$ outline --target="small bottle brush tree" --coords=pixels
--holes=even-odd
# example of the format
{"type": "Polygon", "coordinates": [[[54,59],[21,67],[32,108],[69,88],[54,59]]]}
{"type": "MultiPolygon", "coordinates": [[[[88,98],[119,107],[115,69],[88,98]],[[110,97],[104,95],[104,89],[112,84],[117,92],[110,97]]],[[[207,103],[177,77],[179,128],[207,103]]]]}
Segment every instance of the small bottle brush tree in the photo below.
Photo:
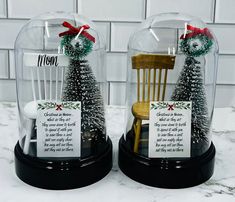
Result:
{"type": "Polygon", "coordinates": [[[195,28],[189,25],[188,25],[187,29],[193,31],[185,35],[181,35],[180,49],[186,56],[184,66],[181,72],[179,77],[175,88],[171,97],[171,100],[176,101],[192,101],[191,134],[191,156],[196,156],[202,154],[207,148],[209,143],[207,138],[210,127],[210,119],[208,113],[207,105],[206,96],[204,85],[204,81],[202,71],[201,63],[196,58],[204,55],[208,53],[213,44],[212,37],[207,28],[203,29],[195,28]]]}
{"type": "Polygon", "coordinates": [[[63,25],[70,28],[70,30],[61,34],[63,37],[61,42],[61,46],[64,50],[64,54],[69,57],[70,61],[65,78],[65,86],[63,92],[63,101],[81,101],[81,129],[82,143],[83,147],[89,146],[92,142],[96,141],[105,136],[105,126],[104,109],[103,100],[96,80],[91,68],[86,59],[86,57],[92,50],[95,39],[85,31],[81,32],[82,27],[78,28],[71,28],[71,25],[64,21],[63,25]],[[81,33],[76,40],[75,38],[80,31],[81,33]],[[72,42],[76,43],[73,46],[72,42]]]}

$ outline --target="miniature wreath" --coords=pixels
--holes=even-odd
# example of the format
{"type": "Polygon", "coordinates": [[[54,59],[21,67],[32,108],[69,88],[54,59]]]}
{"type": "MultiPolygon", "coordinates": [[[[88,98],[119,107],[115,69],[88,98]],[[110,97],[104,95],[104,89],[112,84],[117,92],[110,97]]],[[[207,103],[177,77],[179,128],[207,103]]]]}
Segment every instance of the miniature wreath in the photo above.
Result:
{"type": "Polygon", "coordinates": [[[72,59],[77,60],[79,60],[83,58],[88,55],[88,53],[92,50],[93,44],[94,43],[85,37],[86,36],[80,35],[74,45],[72,44],[73,40],[75,40],[76,35],[64,35],[61,41],[61,47],[65,48],[64,49],[64,54],[72,59]]]}
{"type": "Polygon", "coordinates": [[[182,52],[188,56],[196,57],[201,56],[207,54],[210,50],[213,44],[212,39],[211,39],[207,36],[203,34],[199,34],[193,37],[189,38],[188,38],[181,40],[180,44],[180,48],[182,52]]]}

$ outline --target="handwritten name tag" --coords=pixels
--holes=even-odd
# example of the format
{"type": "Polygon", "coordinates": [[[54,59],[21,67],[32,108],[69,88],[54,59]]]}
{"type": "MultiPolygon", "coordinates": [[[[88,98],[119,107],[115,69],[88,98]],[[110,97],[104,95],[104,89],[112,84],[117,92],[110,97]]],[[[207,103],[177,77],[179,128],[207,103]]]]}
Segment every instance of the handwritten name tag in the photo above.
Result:
{"type": "Polygon", "coordinates": [[[43,54],[45,55],[38,55],[38,60],[37,65],[38,67],[45,66],[58,66],[58,55],[49,55],[43,54]]]}
{"type": "Polygon", "coordinates": [[[62,54],[54,54],[36,53],[24,53],[24,57],[23,58],[24,62],[24,66],[33,67],[55,67],[59,66],[61,67],[65,67],[69,65],[69,61],[68,57],[62,54]]]}

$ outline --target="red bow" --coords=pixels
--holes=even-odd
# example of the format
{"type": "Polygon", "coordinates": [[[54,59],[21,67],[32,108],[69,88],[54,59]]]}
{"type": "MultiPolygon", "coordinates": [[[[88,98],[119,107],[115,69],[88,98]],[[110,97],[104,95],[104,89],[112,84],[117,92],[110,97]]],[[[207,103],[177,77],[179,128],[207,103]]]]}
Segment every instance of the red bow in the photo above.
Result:
{"type": "Polygon", "coordinates": [[[171,111],[169,110],[174,110],[173,106],[174,108],[174,104],[170,105],[169,103],[168,106],[169,107],[168,110],[171,111]]]}
{"type": "Polygon", "coordinates": [[[57,109],[56,107],[56,109],[57,111],[62,110],[62,105],[60,104],[56,104],[57,109]]]}
{"type": "Polygon", "coordinates": [[[95,38],[87,32],[85,30],[90,28],[90,26],[88,25],[84,25],[78,28],[75,27],[69,23],[65,21],[62,25],[65,27],[69,28],[69,30],[61,33],[58,35],[61,37],[65,35],[74,35],[78,34],[81,30],[82,28],[82,30],[81,34],[91,41],[95,43],[95,38]]]}
{"type": "Polygon", "coordinates": [[[213,37],[209,30],[208,29],[208,28],[201,29],[196,27],[190,26],[192,25],[187,25],[187,29],[186,32],[187,30],[191,31],[191,32],[184,35],[183,33],[180,38],[181,39],[186,39],[191,38],[197,35],[201,34],[207,36],[209,38],[213,38],[213,37]]]}

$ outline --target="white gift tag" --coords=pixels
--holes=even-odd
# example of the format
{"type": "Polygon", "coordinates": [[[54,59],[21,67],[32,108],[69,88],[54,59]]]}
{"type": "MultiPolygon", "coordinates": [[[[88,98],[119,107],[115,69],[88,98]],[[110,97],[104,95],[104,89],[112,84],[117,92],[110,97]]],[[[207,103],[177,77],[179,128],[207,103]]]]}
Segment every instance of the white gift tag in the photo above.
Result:
{"type": "Polygon", "coordinates": [[[40,53],[24,53],[23,62],[24,60],[24,66],[31,67],[67,67],[69,64],[69,58],[66,56],[62,54],[41,53],[40,53]]]}
{"type": "Polygon", "coordinates": [[[81,153],[81,102],[63,102],[59,103],[53,102],[42,102],[38,104],[36,126],[37,124],[37,157],[80,157],[81,153]]]}
{"type": "Polygon", "coordinates": [[[149,133],[149,158],[159,158],[190,157],[191,143],[191,112],[192,104],[191,102],[177,101],[161,101],[157,102],[153,101],[155,102],[150,102],[149,133]]]}

